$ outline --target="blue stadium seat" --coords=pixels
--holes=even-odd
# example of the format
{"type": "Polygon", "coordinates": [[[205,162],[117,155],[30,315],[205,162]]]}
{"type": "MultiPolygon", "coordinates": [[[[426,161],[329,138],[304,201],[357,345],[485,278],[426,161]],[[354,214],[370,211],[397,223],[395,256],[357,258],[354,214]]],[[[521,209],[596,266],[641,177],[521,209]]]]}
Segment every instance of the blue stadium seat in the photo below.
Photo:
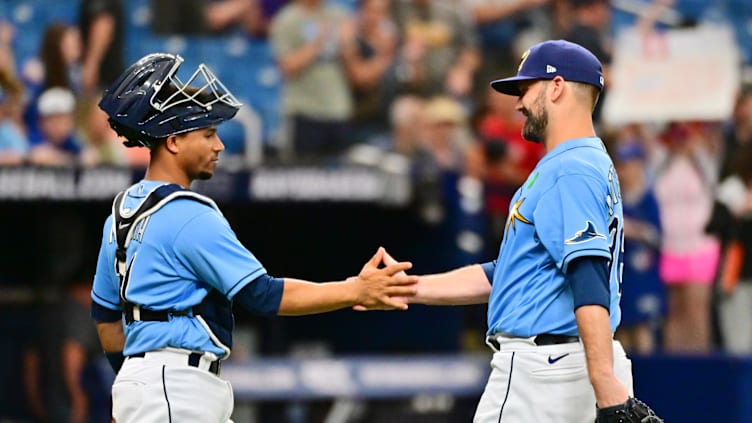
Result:
{"type": "Polygon", "coordinates": [[[703,15],[706,11],[712,2],[708,2],[707,0],[678,0],[676,3],[675,8],[681,12],[685,16],[689,18],[697,20],[701,19],[703,15]]]}

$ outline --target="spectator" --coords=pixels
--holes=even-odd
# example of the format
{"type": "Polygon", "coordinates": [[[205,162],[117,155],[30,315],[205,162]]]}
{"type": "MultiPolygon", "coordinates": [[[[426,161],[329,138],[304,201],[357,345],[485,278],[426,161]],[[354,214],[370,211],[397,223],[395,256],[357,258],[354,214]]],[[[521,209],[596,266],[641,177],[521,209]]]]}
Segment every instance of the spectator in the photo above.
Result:
{"type": "Polygon", "coordinates": [[[13,110],[20,101],[20,92],[8,91],[7,84],[3,83],[4,76],[0,76],[0,166],[5,165],[18,165],[23,163],[28,152],[29,144],[28,140],[23,130],[18,125],[16,121],[12,118],[13,110]]]}
{"type": "Polygon", "coordinates": [[[425,116],[426,101],[418,96],[410,95],[406,95],[396,98],[391,104],[389,110],[389,120],[390,130],[386,133],[375,135],[368,140],[368,144],[376,146],[384,152],[393,152],[408,158],[414,158],[423,151],[421,137],[425,116]]]}
{"type": "Polygon", "coordinates": [[[0,19],[0,69],[4,72],[9,72],[15,74],[15,68],[16,66],[14,54],[12,47],[12,43],[15,35],[15,28],[11,23],[3,19],[0,19]]]}
{"type": "Polygon", "coordinates": [[[225,31],[232,26],[238,24],[250,37],[259,38],[267,38],[271,19],[290,0],[218,0],[209,2],[206,6],[204,12],[204,21],[208,30],[215,33],[225,31]]]}
{"type": "Polygon", "coordinates": [[[604,88],[593,115],[596,124],[600,122],[601,106],[604,102],[610,80],[611,46],[610,32],[611,12],[611,7],[608,0],[570,0],[573,8],[573,25],[562,38],[581,45],[591,51],[601,62],[603,66],[604,88]]]}
{"type": "Polygon", "coordinates": [[[489,140],[497,140],[505,143],[505,155],[512,166],[505,166],[506,172],[504,176],[505,182],[516,187],[524,182],[535,167],[538,161],[544,154],[543,145],[525,140],[522,136],[522,128],[524,124],[524,116],[516,110],[516,98],[509,96],[501,96],[490,87],[488,87],[483,105],[475,119],[475,129],[481,138],[489,140]]]}
{"type": "Polygon", "coordinates": [[[550,28],[547,30],[551,37],[561,37],[573,27],[575,19],[574,5],[573,5],[572,0],[552,0],[549,10],[550,28]]]}
{"type": "Polygon", "coordinates": [[[29,163],[45,166],[72,166],[78,164],[81,147],[75,136],[75,114],[76,100],[72,92],[64,88],[54,86],[41,94],[38,100],[39,126],[42,137],[42,141],[32,147],[29,153],[29,163]]]}
{"type": "Polygon", "coordinates": [[[28,101],[24,115],[24,121],[27,128],[30,141],[33,144],[39,143],[42,137],[38,125],[39,118],[37,108],[38,98],[41,93],[49,88],[58,87],[67,89],[74,93],[80,93],[80,72],[81,43],[79,34],[76,28],[61,22],[54,22],[46,27],[38,57],[31,60],[25,65],[22,73],[24,81],[29,89],[28,101]]]}
{"type": "Polygon", "coordinates": [[[509,152],[509,142],[503,139],[489,138],[481,138],[480,142],[473,143],[467,151],[465,164],[466,174],[482,181],[483,189],[483,210],[488,219],[485,226],[489,229],[485,232],[484,244],[487,248],[486,255],[491,257],[498,252],[498,240],[499,234],[504,232],[504,228],[511,199],[515,191],[519,187],[519,183],[513,183],[518,167],[509,152]]]}
{"type": "Polygon", "coordinates": [[[452,171],[459,172],[463,170],[467,150],[473,141],[469,135],[466,114],[461,105],[456,101],[446,96],[436,96],[428,101],[425,112],[424,134],[422,138],[425,148],[429,151],[436,166],[443,171],[452,171]]]}
{"type": "Polygon", "coordinates": [[[239,21],[248,13],[258,5],[257,0],[220,0],[216,1],[208,1],[204,9],[204,22],[207,29],[211,32],[218,33],[224,31],[239,21]]]}
{"type": "Polygon", "coordinates": [[[615,149],[619,147],[619,139],[623,142],[627,140],[631,143],[639,143],[645,155],[645,170],[646,184],[651,187],[655,187],[656,173],[662,168],[666,158],[667,151],[661,138],[661,133],[662,129],[658,126],[651,126],[646,124],[636,123],[629,123],[617,128],[611,129],[619,133],[614,136],[607,139],[611,139],[614,144],[605,146],[615,149]]]}
{"type": "Polygon", "coordinates": [[[515,48],[515,40],[521,31],[532,24],[531,15],[547,4],[551,0],[463,0],[462,4],[468,8],[479,35],[482,57],[481,70],[483,85],[485,86],[487,81],[500,73],[500,69],[509,69],[517,64],[519,55],[515,48]]]}
{"type": "Polygon", "coordinates": [[[724,157],[720,177],[723,181],[734,172],[734,163],[736,159],[736,154],[743,146],[752,145],[752,85],[743,88],[739,96],[735,106],[732,118],[724,130],[724,149],[723,153],[724,157]]]}
{"type": "Polygon", "coordinates": [[[666,350],[670,352],[707,352],[710,347],[710,310],[712,287],[719,261],[720,249],[718,240],[705,232],[705,228],[711,217],[716,170],[703,125],[697,124],[676,123],[669,126],[666,136],[667,151],[662,163],[656,173],[655,192],[659,206],[663,231],[661,259],[659,265],[660,276],[668,288],[668,309],[664,342],[666,350]]]}
{"type": "Polygon", "coordinates": [[[349,123],[353,108],[352,99],[343,61],[340,36],[337,32],[347,17],[346,11],[323,0],[297,0],[285,6],[273,19],[270,36],[272,48],[285,81],[282,94],[282,104],[289,126],[288,142],[292,147],[294,156],[312,158],[337,155],[351,143],[349,123]]]}
{"type": "Polygon", "coordinates": [[[622,314],[621,324],[616,335],[628,352],[647,354],[654,352],[657,345],[656,339],[666,311],[665,300],[665,289],[659,276],[658,267],[661,243],[661,229],[659,208],[651,186],[647,184],[645,172],[645,152],[639,142],[626,140],[616,148],[616,163],[622,195],[624,216],[624,245],[621,306],[622,314]]]}
{"type": "MultiPolygon", "coordinates": [[[[592,51],[599,59],[610,63],[611,59],[611,45],[609,36],[611,17],[611,9],[608,0],[570,0],[572,11],[572,25],[567,32],[565,38],[573,42],[580,43],[592,51]]],[[[608,75],[604,75],[604,79],[608,82],[608,75]]]]}
{"type": "Polygon", "coordinates": [[[171,0],[169,1],[150,1],[150,12],[152,16],[150,29],[155,35],[168,36],[177,34],[184,35],[203,35],[207,34],[206,9],[207,0],[171,0]]]}
{"type": "Polygon", "coordinates": [[[79,7],[79,19],[78,26],[80,31],[83,47],[83,51],[81,71],[81,82],[84,94],[91,95],[110,85],[120,74],[124,68],[124,40],[125,34],[123,4],[120,0],[82,0],[79,7]]]}
{"type": "Polygon", "coordinates": [[[28,141],[22,121],[22,99],[24,87],[21,81],[15,76],[15,63],[11,46],[14,30],[10,24],[0,21],[0,165],[17,165],[23,162],[28,151],[28,141]]]}
{"type": "Polygon", "coordinates": [[[359,3],[357,15],[349,19],[343,29],[343,50],[348,76],[354,92],[354,113],[353,117],[356,141],[363,141],[375,133],[384,132],[387,128],[386,110],[389,100],[387,92],[383,88],[387,74],[393,67],[397,45],[396,28],[390,14],[390,0],[364,0],[359,3]]]}
{"type": "Polygon", "coordinates": [[[390,106],[389,113],[390,130],[385,133],[375,135],[368,139],[366,143],[357,144],[350,149],[347,157],[351,163],[373,166],[387,166],[390,170],[411,174],[414,182],[421,186],[421,180],[426,179],[427,186],[434,183],[437,167],[429,150],[425,147],[424,138],[424,129],[426,118],[425,110],[427,103],[425,99],[412,95],[403,95],[394,100],[390,106]]]}
{"type": "Polygon", "coordinates": [[[752,144],[744,144],[735,151],[735,156],[730,167],[730,175],[721,182],[717,195],[719,205],[714,216],[712,228],[720,234],[724,243],[724,254],[723,265],[720,272],[721,298],[719,306],[719,320],[722,340],[727,351],[736,354],[752,354],[752,168],[749,164],[752,159],[752,144]]]}
{"type": "Polygon", "coordinates": [[[53,87],[59,87],[66,88],[74,92],[80,92],[80,77],[81,41],[80,34],[76,28],[61,22],[51,24],[47,27],[42,40],[40,55],[42,68],[40,84],[41,88],[40,92],[53,87]]]}
{"type": "Polygon", "coordinates": [[[403,86],[402,90],[428,97],[445,93],[465,101],[472,93],[474,76],[480,64],[481,59],[479,54],[476,30],[469,16],[451,0],[405,0],[394,3],[396,7],[395,14],[402,42],[396,73],[397,82],[403,86]]]}
{"type": "Polygon", "coordinates": [[[116,132],[110,127],[107,114],[99,108],[96,102],[88,102],[85,106],[83,136],[85,142],[81,154],[81,164],[85,166],[98,166],[102,165],[117,166],[129,165],[135,167],[146,167],[149,159],[148,149],[138,148],[128,149],[122,144],[123,140],[119,138],[116,132]]]}
{"type": "Polygon", "coordinates": [[[99,359],[102,355],[96,330],[89,317],[91,278],[81,274],[71,279],[67,285],[64,299],[52,305],[44,305],[38,321],[37,342],[24,352],[24,386],[32,414],[38,421],[53,423],[98,423],[110,421],[110,410],[107,380],[113,378],[106,363],[102,366],[99,359]]]}

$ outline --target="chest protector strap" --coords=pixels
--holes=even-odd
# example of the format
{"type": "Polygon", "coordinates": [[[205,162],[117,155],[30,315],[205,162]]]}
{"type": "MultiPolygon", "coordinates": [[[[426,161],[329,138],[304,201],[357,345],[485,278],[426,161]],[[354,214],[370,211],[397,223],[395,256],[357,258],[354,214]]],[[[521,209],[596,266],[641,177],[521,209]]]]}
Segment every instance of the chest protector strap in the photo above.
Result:
{"type": "Polygon", "coordinates": [[[140,222],[144,222],[152,214],[170,201],[176,198],[186,198],[206,204],[221,213],[214,202],[210,199],[194,192],[183,188],[175,184],[165,184],[151,191],[135,210],[125,209],[123,203],[128,191],[120,192],[115,198],[112,209],[113,223],[113,234],[117,244],[115,268],[120,284],[120,300],[127,324],[137,321],[168,321],[168,315],[181,315],[198,314],[198,306],[190,310],[155,311],[142,308],[126,299],[126,289],[129,282],[131,265],[135,258],[136,252],[129,263],[126,263],[126,251],[140,222]]]}

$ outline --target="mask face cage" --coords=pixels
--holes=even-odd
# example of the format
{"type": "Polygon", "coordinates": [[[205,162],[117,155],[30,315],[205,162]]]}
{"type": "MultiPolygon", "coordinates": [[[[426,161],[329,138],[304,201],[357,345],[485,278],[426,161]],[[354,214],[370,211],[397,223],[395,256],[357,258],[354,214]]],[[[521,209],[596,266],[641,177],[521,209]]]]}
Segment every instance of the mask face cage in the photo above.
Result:
{"type": "Polygon", "coordinates": [[[190,102],[210,112],[214,104],[221,102],[232,108],[238,108],[242,105],[208,67],[201,63],[188,80],[184,82],[177,76],[177,71],[184,60],[181,56],[176,56],[175,63],[165,79],[154,86],[154,91],[150,99],[150,105],[156,110],[163,112],[178,105],[190,102]],[[177,90],[161,102],[157,97],[162,88],[167,82],[177,90]]]}

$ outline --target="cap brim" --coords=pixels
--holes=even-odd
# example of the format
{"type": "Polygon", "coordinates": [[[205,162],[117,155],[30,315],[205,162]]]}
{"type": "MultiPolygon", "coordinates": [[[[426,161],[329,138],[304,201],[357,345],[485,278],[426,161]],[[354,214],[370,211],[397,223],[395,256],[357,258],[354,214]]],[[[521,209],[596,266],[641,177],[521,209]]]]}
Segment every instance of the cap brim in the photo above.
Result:
{"type": "Polygon", "coordinates": [[[527,81],[539,79],[540,78],[528,76],[515,76],[511,77],[492,81],[490,84],[492,88],[501,93],[514,96],[520,96],[521,94],[519,87],[519,82],[523,81],[527,81]]]}

